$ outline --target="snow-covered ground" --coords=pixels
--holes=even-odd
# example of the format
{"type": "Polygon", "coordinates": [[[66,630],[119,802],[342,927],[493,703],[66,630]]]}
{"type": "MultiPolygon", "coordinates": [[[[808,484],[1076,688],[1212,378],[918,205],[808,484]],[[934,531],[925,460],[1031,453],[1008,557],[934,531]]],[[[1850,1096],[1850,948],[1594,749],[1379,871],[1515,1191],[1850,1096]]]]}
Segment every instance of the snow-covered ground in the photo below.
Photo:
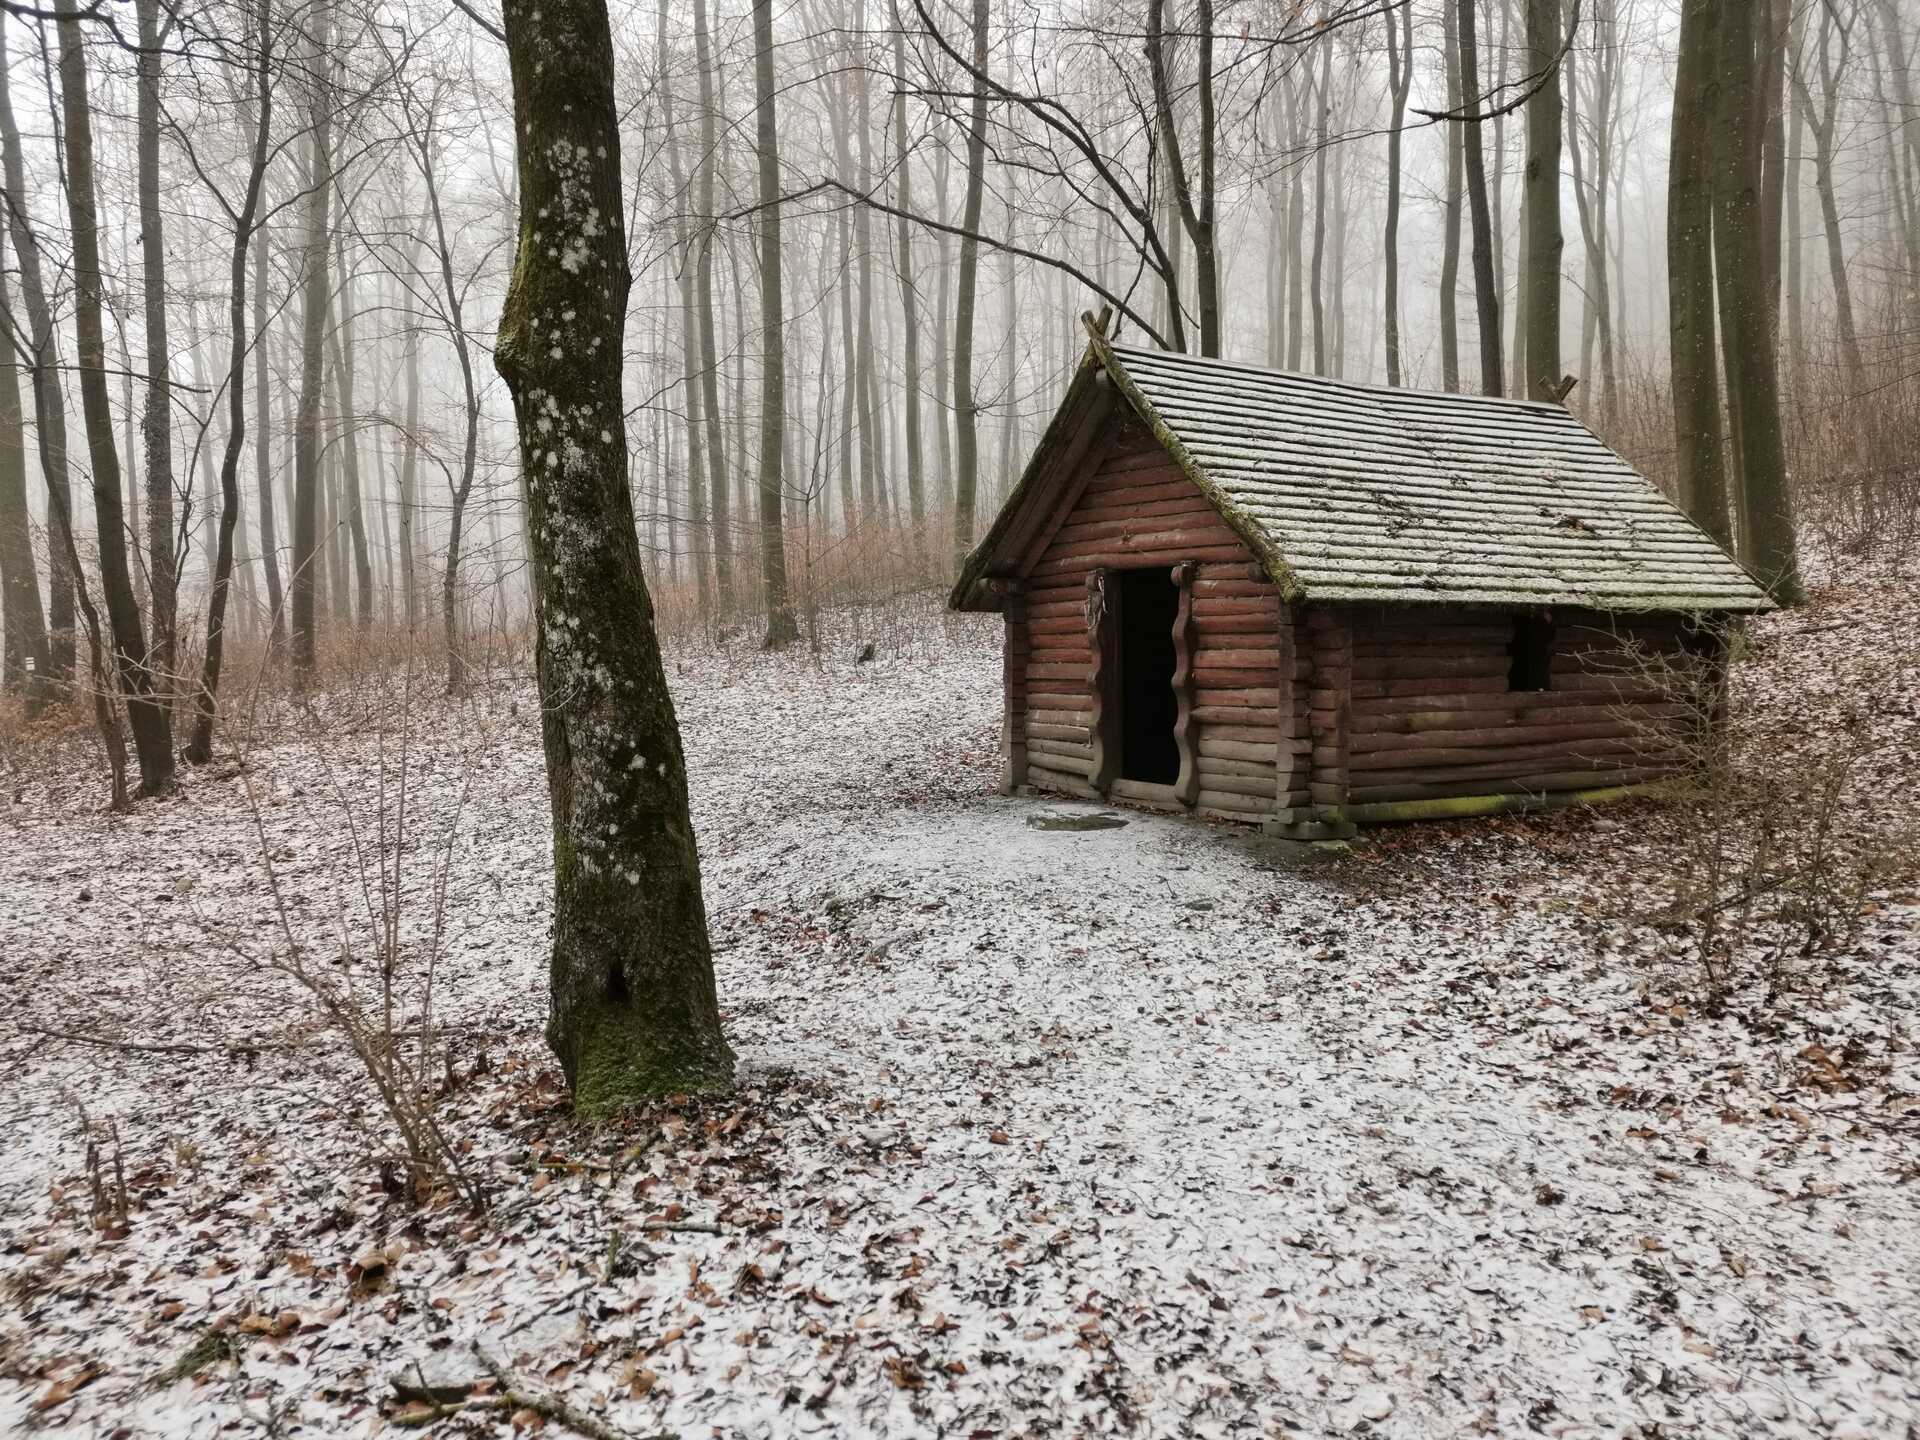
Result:
{"type": "MultiPolygon", "coordinates": [[[[10,1021],[0,1041],[0,1433],[367,1435],[405,1419],[454,1435],[506,1427],[514,1407],[452,1404],[485,1365],[623,1435],[1912,1435],[1920,1432],[1920,959],[1914,895],[1882,894],[1849,952],[1703,1014],[1695,980],[1614,941],[1608,899],[1659,855],[1660,818],[1644,809],[1397,830],[1338,860],[1213,824],[1127,812],[1113,829],[1036,827],[1090,807],[996,796],[996,632],[953,620],[868,665],[678,651],[670,658],[689,755],[726,1024],[742,1064],[735,1094],[658,1106],[603,1134],[573,1129],[541,1038],[548,912],[544,777],[530,692],[504,683],[463,708],[423,702],[405,747],[415,828],[406,923],[420,933],[443,868],[448,932],[433,1007],[450,1040],[443,1122],[494,1197],[487,1220],[398,1198],[384,1116],[308,1003],[263,959],[281,923],[260,857],[271,854],[289,927],[316,951],[351,910],[352,834],[396,788],[401,736],[362,695],[274,717],[244,779],[225,764],[122,819],[98,812],[98,780],[77,748],[10,778],[0,856],[0,961],[10,1021]],[[117,1138],[128,1223],[92,1226],[87,1134],[111,1192],[117,1138]],[[397,1397],[393,1380],[439,1388],[433,1403],[397,1397]],[[433,840],[458,816],[444,868],[433,840]]],[[[1817,725],[1920,621],[1911,584],[1885,577],[1827,589],[1815,609],[1763,623],[1753,673],[1788,736],[1817,725]]],[[[1920,734],[1910,688],[1888,774],[1913,776],[1920,734]]]]}

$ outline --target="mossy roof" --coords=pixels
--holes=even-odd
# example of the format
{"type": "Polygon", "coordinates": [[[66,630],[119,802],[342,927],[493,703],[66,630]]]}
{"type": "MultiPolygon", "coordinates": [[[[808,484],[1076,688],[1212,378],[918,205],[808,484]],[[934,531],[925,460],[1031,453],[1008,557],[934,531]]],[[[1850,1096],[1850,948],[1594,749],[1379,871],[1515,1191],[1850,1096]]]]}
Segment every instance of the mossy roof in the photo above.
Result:
{"type": "Polygon", "coordinates": [[[1120,414],[1096,393],[1114,386],[1256,554],[1288,598],[1307,601],[1573,606],[1607,610],[1757,611],[1770,607],[1762,588],[1708,534],[1561,405],[1364,384],[1115,344],[1096,337],[1060,411],[994,525],[965,562],[950,603],[961,609],[998,608],[989,581],[1014,577],[1029,538],[1072,478],[1069,456],[1098,456],[1074,438],[1085,425],[1113,426],[1120,414]]]}

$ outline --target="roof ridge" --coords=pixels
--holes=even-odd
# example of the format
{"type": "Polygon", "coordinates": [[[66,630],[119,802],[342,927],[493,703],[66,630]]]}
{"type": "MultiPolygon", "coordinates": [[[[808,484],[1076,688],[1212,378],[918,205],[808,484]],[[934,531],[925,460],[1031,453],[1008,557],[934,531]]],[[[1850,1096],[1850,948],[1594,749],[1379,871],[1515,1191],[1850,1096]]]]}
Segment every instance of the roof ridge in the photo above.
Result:
{"type": "Polygon", "coordinates": [[[1523,411],[1563,416],[1580,423],[1565,406],[1556,402],[1409,386],[1395,386],[1378,382],[1320,375],[1312,372],[1197,355],[1188,352],[1158,349],[1109,341],[1108,346],[1123,359],[1132,356],[1145,357],[1151,361],[1167,361],[1199,368],[1212,368],[1266,376],[1282,376],[1329,388],[1340,388],[1364,393],[1432,397],[1455,403],[1517,408],[1523,411]]]}

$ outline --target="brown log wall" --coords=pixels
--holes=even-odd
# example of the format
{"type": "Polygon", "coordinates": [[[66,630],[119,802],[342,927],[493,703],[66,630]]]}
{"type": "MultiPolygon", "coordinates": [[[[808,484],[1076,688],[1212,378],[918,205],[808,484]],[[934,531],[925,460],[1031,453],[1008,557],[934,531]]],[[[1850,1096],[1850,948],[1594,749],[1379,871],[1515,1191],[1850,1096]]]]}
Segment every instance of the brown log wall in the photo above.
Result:
{"type": "Polygon", "coordinates": [[[1669,776],[1685,762],[1680,744],[1688,707],[1674,702],[1658,681],[1657,665],[1699,644],[1680,615],[1622,615],[1556,610],[1550,683],[1543,691],[1510,691],[1509,678],[1516,614],[1466,608],[1329,607],[1343,616],[1352,634],[1350,723],[1345,764],[1345,804],[1362,812],[1370,805],[1430,799],[1560,792],[1623,786],[1669,776]]]}
{"type": "Polygon", "coordinates": [[[1190,704],[1185,715],[1196,763],[1175,803],[1191,802],[1203,814],[1253,821],[1306,802],[1306,729],[1294,721],[1293,669],[1305,670],[1281,639],[1292,631],[1274,586],[1263,578],[1251,552],[1145,431],[1130,424],[1094,468],[1058,523],[1030,556],[1024,596],[1025,684],[1007,689],[1024,702],[1025,780],[1034,787],[1093,798],[1095,704],[1091,678],[1094,662],[1086,620],[1088,576],[1096,569],[1193,565],[1182,622],[1191,624],[1190,704]],[[1285,761],[1290,784],[1281,786],[1281,761],[1285,761]]]}

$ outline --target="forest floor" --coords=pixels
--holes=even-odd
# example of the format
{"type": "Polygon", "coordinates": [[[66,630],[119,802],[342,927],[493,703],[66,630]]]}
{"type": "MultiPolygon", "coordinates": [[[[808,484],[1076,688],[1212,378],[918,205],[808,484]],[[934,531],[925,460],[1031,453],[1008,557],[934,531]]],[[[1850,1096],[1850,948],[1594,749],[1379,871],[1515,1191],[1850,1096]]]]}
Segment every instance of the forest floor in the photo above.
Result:
{"type": "MultiPolygon", "coordinates": [[[[1342,860],[1193,820],[1124,812],[1114,829],[1041,828],[1087,807],[995,795],[998,668],[993,625],[931,617],[868,666],[679,648],[669,655],[687,746],[724,1011],[741,1070],[734,1094],[656,1106],[598,1134],[573,1128],[542,1036],[549,888],[544,778],[531,691],[503,680],[463,706],[422,698],[398,713],[365,687],[260,718],[270,741],[122,818],[100,812],[97,762],[80,737],[15,758],[1,823],[0,1431],[114,1436],[371,1435],[404,1423],[445,1435],[598,1425],[617,1435],[1914,1435],[1920,1432],[1920,944],[1913,893],[1881,893],[1849,945],[1772,983],[1742,976],[1725,1007],[1699,1005],[1700,978],[1615,923],[1621,897],[1656,878],[1672,834],[1650,807],[1380,831],[1342,860]],[[357,927],[353,833],[394,800],[403,752],[413,813],[396,1028],[415,1033],[436,885],[446,897],[431,1016],[448,1038],[440,1116],[491,1211],[408,1201],[384,1112],[312,1001],[270,961],[281,921],[315,954],[357,927]]],[[[1905,706],[1878,711],[1888,777],[1920,773],[1920,586],[1884,572],[1825,584],[1811,609],[1763,620],[1747,675],[1784,736],[1817,736],[1837,702],[1904,661],[1905,706]]],[[[370,993],[364,954],[334,967],[370,993]]]]}

